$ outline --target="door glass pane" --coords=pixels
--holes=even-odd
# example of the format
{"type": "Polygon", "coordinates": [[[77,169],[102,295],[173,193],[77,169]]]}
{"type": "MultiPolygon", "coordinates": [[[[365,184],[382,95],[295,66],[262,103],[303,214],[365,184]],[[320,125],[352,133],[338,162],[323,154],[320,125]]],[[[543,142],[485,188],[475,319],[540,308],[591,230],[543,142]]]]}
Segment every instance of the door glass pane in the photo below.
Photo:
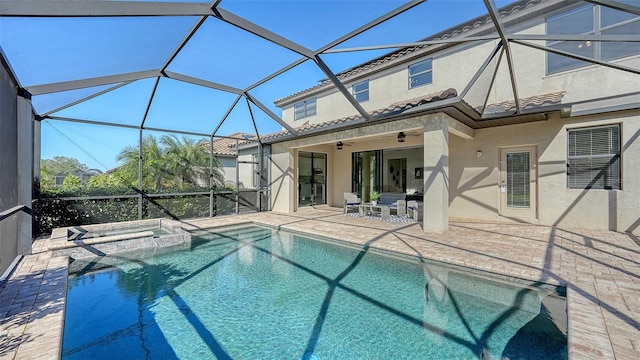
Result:
{"type": "Polygon", "coordinates": [[[382,173],[381,164],[382,150],[376,150],[374,151],[370,151],[353,153],[353,172],[352,177],[353,181],[352,186],[352,191],[358,194],[364,202],[370,201],[370,193],[373,191],[381,192],[381,183],[382,173]]]}
{"type": "Polygon", "coordinates": [[[298,184],[299,206],[306,206],[326,203],[326,154],[306,152],[299,152],[298,165],[298,184]]]}
{"type": "Polygon", "coordinates": [[[507,171],[507,207],[516,208],[528,208],[530,205],[530,156],[529,152],[521,152],[517,153],[506,153],[507,171]]]}
{"type": "Polygon", "coordinates": [[[326,191],[326,155],[322,154],[314,153],[313,162],[313,177],[312,181],[313,185],[313,204],[326,204],[326,199],[325,195],[326,191]]]}
{"type": "Polygon", "coordinates": [[[298,165],[299,169],[298,174],[299,178],[298,180],[298,184],[299,206],[312,205],[312,185],[312,153],[300,152],[299,155],[298,165]]]}

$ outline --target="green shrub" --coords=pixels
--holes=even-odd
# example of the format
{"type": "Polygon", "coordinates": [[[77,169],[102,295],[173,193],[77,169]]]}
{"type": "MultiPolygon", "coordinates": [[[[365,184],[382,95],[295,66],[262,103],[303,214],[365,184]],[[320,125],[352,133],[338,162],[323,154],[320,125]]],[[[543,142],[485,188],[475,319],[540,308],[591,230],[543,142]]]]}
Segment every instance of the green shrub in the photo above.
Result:
{"type": "MultiPolygon", "coordinates": [[[[34,234],[38,236],[51,233],[54,228],[89,224],[130,221],[138,219],[139,196],[102,199],[63,199],[67,198],[138,195],[136,189],[126,186],[88,187],[82,186],[74,189],[64,188],[42,189],[41,194],[41,199],[34,204],[35,223],[34,234]]],[[[157,197],[144,197],[142,205],[142,219],[157,218],[163,218],[184,219],[210,216],[209,209],[210,198],[208,194],[201,195],[169,195],[157,197]]],[[[218,214],[227,214],[235,209],[235,195],[217,195],[214,202],[214,216],[218,214]]],[[[161,193],[178,193],[177,189],[163,189],[161,193]]],[[[208,188],[193,188],[191,192],[208,191],[208,188]]],[[[226,191],[226,189],[216,189],[216,191],[226,191]]],[[[161,194],[157,191],[154,195],[161,194]]]]}

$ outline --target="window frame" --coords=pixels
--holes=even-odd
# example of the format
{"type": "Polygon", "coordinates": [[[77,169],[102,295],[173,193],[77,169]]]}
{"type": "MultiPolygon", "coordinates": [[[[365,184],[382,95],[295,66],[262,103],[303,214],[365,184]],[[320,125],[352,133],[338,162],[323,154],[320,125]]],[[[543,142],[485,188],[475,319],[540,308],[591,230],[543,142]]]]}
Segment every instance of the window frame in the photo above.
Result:
{"type": "MultiPolygon", "coordinates": [[[[566,139],[567,143],[566,150],[566,183],[567,189],[582,190],[623,190],[622,161],[622,126],[619,122],[612,124],[596,125],[592,126],[569,128],[566,129],[566,139]],[[594,187],[593,179],[590,186],[578,186],[574,185],[575,181],[570,180],[577,174],[571,172],[570,163],[571,160],[591,159],[604,159],[608,158],[611,159],[607,168],[608,173],[613,165],[618,169],[614,169],[617,174],[617,179],[614,179],[618,186],[610,186],[594,187]],[[580,131],[597,130],[606,128],[617,128],[617,151],[608,154],[572,155],[571,133],[580,131]],[[613,160],[617,164],[610,164],[613,160]]],[[[593,152],[593,142],[591,146],[590,152],[593,152]]]]}
{"type": "MultiPolygon", "coordinates": [[[[624,20],[614,24],[602,26],[602,5],[590,4],[586,4],[566,10],[545,18],[545,34],[549,34],[549,21],[558,20],[587,9],[590,9],[592,13],[591,31],[582,33],[579,35],[602,35],[604,32],[634,23],[640,24],[640,16],[624,20]]],[[[564,59],[568,57],[561,55],[557,55],[547,51],[545,58],[545,74],[548,76],[574,70],[593,65],[592,63],[586,62],[581,60],[573,59],[571,64],[568,68],[566,66],[559,70],[550,71],[550,56],[558,56],[564,59]]],[[[640,49],[638,52],[625,55],[604,60],[603,48],[602,47],[603,43],[595,41],[596,42],[587,41],[585,46],[593,46],[592,54],[594,60],[609,61],[614,61],[640,55],[640,49]]],[[[570,41],[547,41],[545,46],[550,47],[565,43],[573,43],[570,41]]]]}
{"type": "Polygon", "coordinates": [[[431,84],[433,83],[433,58],[429,58],[418,61],[412,64],[408,65],[407,69],[408,73],[408,88],[411,89],[431,84]],[[427,82],[414,85],[413,86],[412,79],[427,74],[431,74],[430,78],[431,79],[427,82]],[[411,71],[412,67],[416,67],[421,64],[428,62],[430,65],[428,69],[414,74],[413,75],[411,71]]]}
{"type": "Polygon", "coordinates": [[[317,114],[317,97],[312,98],[308,99],[295,103],[293,107],[294,113],[294,120],[298,120],[313,116],[317,114]],[[299,105],[301,107],[298,109],[299,105]]]}
{"type": "Polygon", "coordinates": [[[352,85],[352,94],[356,100],[356,101],[360,102],[364,102],[369,101],[369,79],[356,83],[352,85]],[[366,89],[358,91],[357,92],[356,87],[365,84],[366,84],[366,89]],[[362,94],[366,94],[366,98],[364,99],[359,99],[358,96],[362,94]]]}

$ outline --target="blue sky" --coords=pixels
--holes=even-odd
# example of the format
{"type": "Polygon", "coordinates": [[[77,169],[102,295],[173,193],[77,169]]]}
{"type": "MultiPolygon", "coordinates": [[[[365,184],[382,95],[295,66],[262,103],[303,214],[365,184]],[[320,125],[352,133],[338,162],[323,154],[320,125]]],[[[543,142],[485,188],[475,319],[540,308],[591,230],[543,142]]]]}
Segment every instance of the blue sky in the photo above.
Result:
{"type": "MultiPolygon", "coordinates": [[[[196,21],[195,17],[139,17],[135,18],[0,18],[0,44],[23,86],[36,85],[159,68],[196,21]]],[[[240,88],[244,88],[300,58],[297,54],[210,17],[167,70],[240,88]]],[[[345,0],[274,1],[222,0],[220,7],[314,50],[405,3],[399,0],[345,0]]],[[[231,94],[162,78],[144,126],[210,134],[237,97],[231,94]]],[[[116,156],[125,146],[138,144],[138,130],[48,120],[42,123],[42,159],[57,156],[75,157],[92,168],[107,170],[117,166],[116,156]]],[[[338,46],[344,48],[372,45],[405,43],[415,41],[485,13],[486,9],[482,0],[430,0],[338,46]]],[[[156,80],[146,78],[52,115],[121,124],[139,125],[156,80]]],[[[326,76],[314,64],[307,62],[251,91],[252,95],[278,115],[280,111],[272,101],[313,85],[326,76]]],[[[34,97],[33,102],[37,112],[41,114],[67,103],[110,87],[110,85],[34,97]]],[[[335,73],[348,68],[393,50],[392,49],[320,55],[335,73]]],[[[254,133],[246,102],[242,99],[217,134],[226,135],[239,131],[254,133]]],[[[254,106],[253,111],[260,134],[280,131],[280,125],[254,106]]],[[[499,7],[511,1],[497,1],[499,7]]]]}

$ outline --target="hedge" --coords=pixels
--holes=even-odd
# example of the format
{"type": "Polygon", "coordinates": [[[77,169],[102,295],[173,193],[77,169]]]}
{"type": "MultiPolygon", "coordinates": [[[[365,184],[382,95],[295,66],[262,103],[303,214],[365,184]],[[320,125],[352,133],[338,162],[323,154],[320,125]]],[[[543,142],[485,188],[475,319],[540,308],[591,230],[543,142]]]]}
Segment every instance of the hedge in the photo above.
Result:
{"type": "MultiPolygon", "coordinates": [[[[138,220],[139,197],[127,198],[128,197],[103,199],[89,198],[99,196],[116,196],[137,195],[135,189],[124,187],[83,187],[74,189],[57,188],[43,190],[40,195],[40,199],[34,204],[34,234],[38,236],[49,234],[54,228],[80,225],[138,220]],[[64,199],[65,198],[90,197],[86,199],[76,200],[64,199]]],[[[142,214],[143,219],[154,218],[163,218],[184,219],[210,216],[209,209],[210,198],[208,194],[201,195],[174,195],[143,197],[142,214]]],[[[229,194],[215,195],[213,215],[228,214],[235,212],[235,195],[229,194]]],[[[156,192],[155,194],[184,192],[184,189],[163,189],[161,193],[156,192]]],[[[202,191],[209,191],[208,187],[186,190],[191,192],[202,191]]],[[[217,193],[228,189],[216,189],[217,193]]]]}

